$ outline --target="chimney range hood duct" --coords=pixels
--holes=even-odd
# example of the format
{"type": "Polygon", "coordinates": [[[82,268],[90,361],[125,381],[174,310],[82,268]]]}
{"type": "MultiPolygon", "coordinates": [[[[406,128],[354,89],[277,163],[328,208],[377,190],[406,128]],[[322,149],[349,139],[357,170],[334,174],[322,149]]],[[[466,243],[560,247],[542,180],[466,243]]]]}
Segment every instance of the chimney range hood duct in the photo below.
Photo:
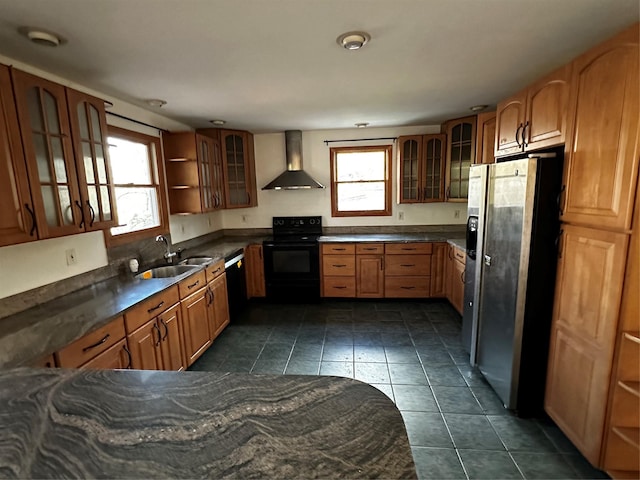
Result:
{"type": "Polygon", "coordinates": [[[308,174],[302,170],[302,131],[298,130],[289,130],[285,132],[286,160],[287,170],[262,188],[262,190],[269,190],[273,189],[277,190],[298,189],[325,188],[323,185],[316,181],[308,174]]]}

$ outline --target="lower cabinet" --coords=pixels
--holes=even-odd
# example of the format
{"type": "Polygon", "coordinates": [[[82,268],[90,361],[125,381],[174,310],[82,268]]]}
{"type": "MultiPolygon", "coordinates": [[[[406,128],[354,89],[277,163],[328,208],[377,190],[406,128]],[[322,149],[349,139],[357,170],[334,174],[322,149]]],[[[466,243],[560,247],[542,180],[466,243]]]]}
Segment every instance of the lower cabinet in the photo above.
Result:
{"type": "Polygon", "coordinates": [[[211,344],[213,336],[210,327],[208,318],[209,304],[209,288],[202,288],[181,301],[182,318],[184,339],[185,355],[187,366],[192,365],[195,360],[200,357],[211,344]]]}
{"type": "Polygon", "coordinates": [[[181,318],[180,304],[177,303],[127,336],[132,359],[131,363],[133,369],[156,370],[183,370],[187,367],[183,357],[181,345],[182,343],[179,325],[181,318]]]}
{"type": "Polygon", "coordinates": [[[320,262],[321,274],[321,295],[324,297],[334,297],[355,298],[356,294],[356,267],[355,244],[348,244],[344,243],[334,244],[329,243],[321,245],[321,258],[320,262]]]}
{"type": "Polygon", "coordinates": [[[356,297],[361,298],[380,298],[384,297],[384,244],[356,244],[356,274],[355,278],[356,290],[356,297]]]}
{"type": "Polygon", "coordinates": [[[448,299],[452,306],[462,315],[464,300],[464,286],[465,264],[465,254],[463,249],[454,246],[450,244],[445,244],[444,267],[443,296],[448,299]]]}
{"type": "Polygon", "coordinates": [[[384,267],[385,273],[385,298],[425,298],[430,296],[431,266],[431,260],[433,249],[432,243],[391,243],[385,245],[384,267]]]}
{"type": "Polygon", "coordinates": [[[230,322],[228,303],[227,285],[226,278],[226,274],[222,274],[208,283],[208,313],[209,327],[212,341],[222,332],[230,322]]]}
{"type": "Polygon", "coordinates": [[[446,262],[449,249],[449,243],[434,243],[433,246],[431,260],[431,271],[430,294],[431,297],[447,297],[445,278],[446,280],[446,262]]]}
{"type": "Polygon", "coordinates": [[[127,346],[127,340],[123,338],[119,342],[81,366],[79,368],[88,369],[123,369],[132,368],[132,357],[130,351],[127,346]]]}
{"type": "Polygon", "coordinates": [[[245,259],[245,268],[247,292],[247,298],[251,298],[258,297],[262,298],[266,296],[266,289],[264,269],[263,248],[261,244],[251,244],[246,247],[244,251],[245,259]]]}

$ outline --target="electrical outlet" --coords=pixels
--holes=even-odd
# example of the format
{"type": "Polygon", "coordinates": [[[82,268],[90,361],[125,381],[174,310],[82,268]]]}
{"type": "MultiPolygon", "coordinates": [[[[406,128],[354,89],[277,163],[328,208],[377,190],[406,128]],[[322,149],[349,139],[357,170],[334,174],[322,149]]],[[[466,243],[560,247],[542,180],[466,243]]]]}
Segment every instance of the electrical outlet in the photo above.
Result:
{"type": "Polygon", "coordinates": [[[66,262],[68,266],[74,265],[77,264],[77,258],[75,249],[68,249],[65,251],[66,257],[66,262]]]}
{"type": "Polygon", "coordinates": [[[460,217],[460,210],[455,210],[454,213],[454,217],[455,219],[459,219],[460,217]]]}
{"type": "Polygon", "coordinates": [[[404,220],[404,213],[403,211],[399,211],[398,214],[398,219],[400,220],[404,220]]]}

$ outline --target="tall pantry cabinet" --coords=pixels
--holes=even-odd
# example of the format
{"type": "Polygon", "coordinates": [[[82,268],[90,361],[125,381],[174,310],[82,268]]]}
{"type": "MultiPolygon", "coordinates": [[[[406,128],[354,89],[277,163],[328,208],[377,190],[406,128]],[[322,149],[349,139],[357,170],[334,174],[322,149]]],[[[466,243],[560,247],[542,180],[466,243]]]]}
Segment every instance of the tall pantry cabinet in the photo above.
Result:
{"type": "MultiPolygon", "coordinates": [[[[634,203],[637,191],[639,143],[639,29],[636,25],[575,59],[572,68],[565,149],[565,189],[560,200],[562,227],[545,401],[545,410],[592,464],[604,469],[614,477],[625,476],[638,469],[638,410],[640,403],[638,352],[639,337],[636,305],[635,319],[631,319],[633,308],[621,309],[623,292],[630,280],[625,281],[625,270],[637,272],[637,247],[629,251],[634,203]],[[624,446],[624,455],[618,454],[624,446]]],[[[638,226],[636,218],[634,236],[636,243],[638,226]]]]}

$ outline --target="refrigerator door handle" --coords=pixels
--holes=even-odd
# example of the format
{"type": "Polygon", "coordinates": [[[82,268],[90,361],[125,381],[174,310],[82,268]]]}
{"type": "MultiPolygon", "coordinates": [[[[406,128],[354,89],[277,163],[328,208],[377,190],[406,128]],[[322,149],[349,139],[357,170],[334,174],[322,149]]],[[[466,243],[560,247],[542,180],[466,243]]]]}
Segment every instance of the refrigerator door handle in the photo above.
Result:
{"type": "Polygon", "coordinates": [[[484,257],[484,262],[486,266],[491,266],[491,262],[492,260],[491,256],[485,254],[484,257]]]}

